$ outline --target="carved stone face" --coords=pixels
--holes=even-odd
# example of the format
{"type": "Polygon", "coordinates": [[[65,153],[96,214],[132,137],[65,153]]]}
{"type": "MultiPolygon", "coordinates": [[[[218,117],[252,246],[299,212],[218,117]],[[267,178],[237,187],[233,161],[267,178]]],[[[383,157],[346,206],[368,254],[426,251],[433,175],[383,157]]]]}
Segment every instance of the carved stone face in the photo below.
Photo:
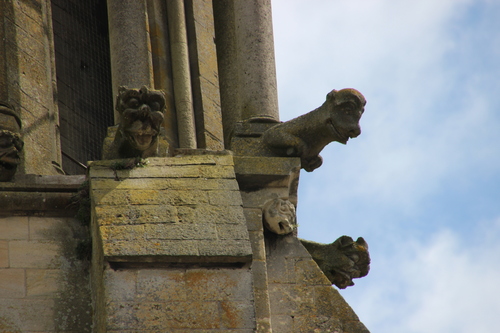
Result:
{"type": "Polygon", "coordinates": [[[288,200],[280,199],[274,199],[265,204],[264,209],[264,224],[267,229],[277,234],[288,234],[295,230],[297,226],[296,223],[296,214],[294,205],[288,200]]]}
{"type": "Polygon", "coordinates": [[[0,102],[0,181],[10,181],[13,177],[17,169],[17,167],[20,162],[20,155],[24,144],[20,137],[21,121],[12,108],[6,104],[0,102]]]}
{"type": "Polygon", "coordinates": [[[361,129],[359,125],[359,121],[364,111],[364,106],[366,105],[366,101],[363,95],[354,89],[343,89],[338,91],[334,90],[327,95],[327,100],[330,104],[330,118],[327,126],[331,129],[333,137],[339,137],[335,141],[346,144],[349,138],[355,138],[361,134],[361,129]]]}
{"type": "Polygon", "coordinates": [[[117,103],[117,109],[121,115],[120,124],[120,130],[122,135],[128,142],[131,147],[136,150],[143,151],[149,148],[156,142],[164,116],[163,111],[165,107],[165,99],[162,93],[158,91],[149,91],[145,86],[139,90],[129,89],[120,87],[117,103]]]}

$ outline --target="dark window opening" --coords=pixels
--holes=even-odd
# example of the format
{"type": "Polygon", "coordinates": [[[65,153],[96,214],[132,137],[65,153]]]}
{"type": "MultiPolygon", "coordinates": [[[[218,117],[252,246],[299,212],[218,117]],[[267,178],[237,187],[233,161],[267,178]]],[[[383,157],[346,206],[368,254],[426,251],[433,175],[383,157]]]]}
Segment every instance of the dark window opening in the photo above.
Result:
{"type": "Polygon", "coordinates": [[[113,104],[106,0],[51,0],[54,37],[60,130],[63,170],[68,174],[84,174],[87,161],[100,159],[103,141],[106,134],[107,127],[114,124],[113,104]]]}

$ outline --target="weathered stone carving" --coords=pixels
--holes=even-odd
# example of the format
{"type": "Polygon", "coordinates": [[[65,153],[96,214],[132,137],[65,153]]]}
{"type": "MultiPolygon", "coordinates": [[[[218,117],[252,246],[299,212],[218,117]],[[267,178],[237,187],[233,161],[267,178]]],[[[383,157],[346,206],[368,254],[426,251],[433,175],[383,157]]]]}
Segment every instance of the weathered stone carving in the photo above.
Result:
{"type": "Polygon", "coordinates": [[[146,87],[143,87],[139,90],[120,87],[118,96],[117,97],[116,108],[120,115],[120,121],[113,142],[109,145],[105,142],[103,152],[103,159],[129,158],[136,157],[144,158],[158,156],[167,156],[168,145],[164,139],[160,144],[160,139],[165,137],[164,130],[161,126],[164,118],[163,113],[165,106],[165,97],[162,91],[150,90],[146,87]]]}
{"type": "Polygon", "coordinates": [[[355,89],[343,89],[338,91],[334,90],[327,94],[326,101],[318,108],[308,113],[286,122],[278,124],[263,133],[263,143],[280,156],[297,156],[301,158],[302,168],[310,172],[322,165],[322,159],[319,153],[329,142],[336,141],[346,145],[349,138],[356,138],[361,132],[359,121],[363,113],[366,101],[363,95],[355,89]]]}
{"type": "Polygon", "coordinates": [[[368,250],[368,245],[361,236],[354,242],[352,238],[348,236],[342,236],[330,244],[323,244],[301,239],[301,242],[311,255],[313,259],[331,282],[341,289],[354,285],[352,279],[364,277],[368,274],[370,267],[370,258],[368,250]]]}
{"type": "Polygon", "coordinates": [[[0,101],[0,182],[11,181],[15,174],[17,167],[20,162],[20,152],[22,151],[24,144],[21,138],[20,133],[22,125],[21,119],[19,117],[12,107],[6,103],[0,101]]]}
{"type": "Polygon", "coordinates": [[[289,234],[297,228],[295,207],[289,200],[285,199],[275,198],[277,199],[270,200],[265,204],[263,208],[264,218],[264,224],[268,230],[280,235],[289,234]]]}

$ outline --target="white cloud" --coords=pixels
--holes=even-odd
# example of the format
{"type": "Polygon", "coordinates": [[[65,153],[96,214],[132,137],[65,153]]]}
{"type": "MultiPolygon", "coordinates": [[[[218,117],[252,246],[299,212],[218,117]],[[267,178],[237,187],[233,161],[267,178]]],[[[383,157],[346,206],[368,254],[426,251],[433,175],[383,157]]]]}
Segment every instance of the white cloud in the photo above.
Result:
{"type": "Polygon", "coordinates": [[[388,0],[353,1],[327,0],[303,1],[273,0],[281,119],[286,120],[319,107],[329,90],[350,87],[360,90],[368,99],[366,111],[361,122],[364,133],[344,146],[334,143],[323,149],[324,165],[312,173],[301,173],[298,211],[300,237],[327,243],[344,234],[354,237],[363,236],[369,242],[373,265],[371,273],[343,293],[363,322],[374,332],[436,333],[491,332],[497,328],[496,317],[500,310],[497,299],[500,270],[494,265],[500,260],[500,246],[496,244],[500,234],[500,188],[500,112],[500,89],[498,56],[500,52],[500,3],[495,1],[449,0],[396,1],[388,0]]]}
{"type": "Polygon", "coordinates": [[[427,239],[419,240],[411,237],[394,241],[392,252],[377,260],[375,267],[366,279],[376,280],[367,285],[361,279],[352,290],[347,289],[341,292],[354,308],[362,320],[373,332],[396,333],[449,333],[492,332],[497,325],[497,315],[500,311],[498,278],[500,270],[497,264],[500,260],[500,245],[497,240],[500,235],[500,217],[483,225],[479,232],[472,232],[465,240],[451,230],[444,230],[431,235],[427,239]]]}

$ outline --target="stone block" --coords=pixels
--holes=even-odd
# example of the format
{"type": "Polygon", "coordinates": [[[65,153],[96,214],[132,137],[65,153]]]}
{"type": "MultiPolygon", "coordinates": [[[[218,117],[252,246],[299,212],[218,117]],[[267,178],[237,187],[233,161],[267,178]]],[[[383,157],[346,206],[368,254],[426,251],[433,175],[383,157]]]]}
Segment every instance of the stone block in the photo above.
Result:
{"type": "Polygon", "coordinates": [[[251,243],[253,256],[254,259],[265,260],[266,260],[266,255],[264,241],[264,235],[262,231],[248,231],[251,243]]]}
{"type": "Polygon", "coordinates": [[[32,297],[57,297],[60,292],[60,286],[62,275],[61,271],[56,269],[26,269],[26,282],[27,296],[32,297]]]}
{"type": "Polygon", "coordinates": [[[263,224],[262,213],[262,209],[258,208],[246,208],[245,206],[244,210],[244,214],[246,219],[248,231],[259,231],[263,232],[264,229],[263,224]]]}
{"type": "Polygon", "coordinates": [[[201,256],[226,257],[224,256],[233,257],[241,257],[240,261],[246,262],[251,261],[252,255],[251,248],[250,244],[248,240],[224,240],[208,241],[202,240],[198,242],[199,254],[201,256]]]}
{"type": "MultiPolygon", "coordinates": [[[[124,240],[114,240],[103,243],[104,256],[108,258],[111,261],[119,260],[120,261],[126,261],[126,259],[132,261],[141,261],[141,258],[162,257],[174,256],[177,257],[191,257],[199,255],[198,246],[199,241],[189,240],[156,240],[152,241],[148,240],[138,240],[133,242],[124,240]]],[[[162,260],[168,261],[164,257],[162,260]]]]}
{"type": "Polygon", "coordinates": [[[27,240],[29,236],[28,217],[21,217],[15,216],[17,217],[10,217],[0,218],[0,239],[9,240],[16,240],[23,239],[27,240]]]}
{"type": "Polygon", "coordinates": [[[247,229],[244,224],[217,224],[217,234],[219,239],[224,240],[249,240],[249,234],[247,229]]]}
{"type": "Polygon", "coordinates": [[[184,279],[185,273],[185,269],[178,269],[169,268],[165,269],[142,269],[138,271],[137,280],[137,292],[136,299],[141,302],[160,302],[183,301],[187,300],[186,295],[187,291],[184,279]]]}
{"type": "MultiPolygon", "coordinates": [[[[0,271],[0,298],[21,298],[25,297],[26,293],[25,278],[25,269],[2,268],[0,271]]],[[[1,319],[1,313],[0,316],[1,319]]]]}
{"type": "Polygon", "coordinates": [[[331,286],[331,283],[318,266],[314,260],[305,258],[296,259],[294,264],[295,270],[295,275],[296,283],[311,285],[320,285],[331,286]]]}
{"type": "Polygon", "coordinates": [[[184,277],[187,299],[192,300],[217,301],[245,301],[249,302],[253,299],[252,288],[252,277],[250,269],[233,269],[223,268],[201,269],[192,268],[194,269],[187,269],[184,277]]]}
{"type": "Polygon", "coordinates": [[[109,320],[107,330],[136,330],[141,332],[145,332],[149,330],[164,332],[170,331],[170,329],[215,329],[220,327],[220,316],[219,303],[195,300],[187,302],[179,301],[174,301],[166,303],[160,302],[143,302],[139,303],[129,302],[112,302],[108,304],[107,309],[109,320]]]}
{"type": "Polygon", "coordinates": [[[146,239],[160,239],[183,240],[217,240],[217,233],[215,224],[208,224],[190,223],[188,224],[149,224],[145,226],[144,235],[146,239]]]}
{"type": "Polygon", "coordinates": [[[4,268],[9,267],[9,256],[8,245],[8,241],[0,241],[0,268],[4,268]]]}
{"type": "Polygon", "coordinates": [[[191,300],[186,302],[170,302],[165,304],[165,317],[167,321],[167,327],[172,328],[197,329],[215,329],[220,328],[221,323],[220,306],[219,302],[213,302],[201,300],[191,300]]]}
{"type": "Polygon", "coordinates": [[[61,264],[61,254],[59,245],[57,243],[50,241],[28,241],[21,240],[17,241],[11,241],[9,244],[10,267],[15,268],[29,268],[50,269],[59,268],[61,264]]]}
{"type": "Polygon", "coordinates": [[[134,301],[137,291],[137,270],[115,270],[108,268],[104,269],[104,283],[106,287],[106,301],[109,302],[113,301],[118,302],[130,301],[134,301]]]}
{"type": "Polygon", "coordinates": [[[101,236],[104,242],[116,240],[131,240],[144,239],[144,232],[145,228],[144,225],[119,225],[115,226],[113,225],[111,226],[102,226],[99,228],[101,236]]]}
{"type": "Polygon", "coordinates": [[[36,217],[32,216],[34,217],[29,217],[29,226],[30,240],[53,240],[68,239],[72,237],[72,231],[69,223],[67,219],[60,218],[36,217]]]}
{"type": "Polygon", "coordinates": [[[208,192],[209,196],[209,200],[210,204],[217,206],[242,206],[242,201],[241,196],[239,191],[220,191],[214,190],[208,192]]]}
{"type": "Polygon", "coordinates": [[[54,300],[50,299],[0,299],[0,318],[8,318],[8,332],[44,332],[55,331],[55,323],[54,318],[55,314],[54,307],[54,300]]]}
{"type": "Polygon", "coordinates": [[[235,177],[234,170],[231,165],[208,165],[201,164],[197,165],[176,165],[154,166],[148,165],[144,167],[140,167],[129,169],[114,170],[115,166],[94,168],[90,173],[91,177],[100,178],[106,178],[120,181],[141,178],[149,178],[152,180],[166,178],[221,178],[228,178],[230,179],[235,177]]]}
{"type": "Polygon", "coordinates": [[[240,206],[223,206],[201,205],[195,206],[181,206],[177,207],[179,221],[181,222],[190,223],[199,222],[222,224],[244,224],[245,218],[242,210],[240,206]]]}
{"type": "Polygon", "coordinates": [[[282,187],[272,187],[256,191],[241,191],[241,195],[243,202],[244,207],[253,208],[261,208],[269,200],[279,198],[287,198],[289,194],[288,188],[282,187]]]}
{"type": "Polygon", "coordinates": [[[254,307],[252,303],[248,301],[244,302],[226,301],[221,301],[221,326],[225,328],[242,329],[251,329],[255,328],[255,314],[254,307]]]}
{"type": "MultiPolygon", "coordinates": [[[[293,333],[298,333],[300,332],[293,329],[294,325],[294,316],[287,314],[289,315],[273,315],[272,318],[271,322],[272,332],[275,333],[288,333],[295,332],[293,333]]],[[[306,332],[308,331],[303,331],[306,332]]]]}
{"type": "Polygon", "coordinates": [[[178,222],[177,211],[176,207],[155,205],[124,205],[122,206],[105,206],[95,207],[96,216],[99,220],[99,224],[103,226],[112,225],[128,225],[154,223],[174,223],[178,222]]]}
{"type": "Polygon", "coordinates": [[[238,185],[236,181],[232,179],[206,179],[196,178],[192,179],[180,178],[175,179],[168,179],[167,181],[169,189],[182,189],[188,190],[192,189],[205,190],[229,190],[238,191],[239,189],[238,185]]]}

